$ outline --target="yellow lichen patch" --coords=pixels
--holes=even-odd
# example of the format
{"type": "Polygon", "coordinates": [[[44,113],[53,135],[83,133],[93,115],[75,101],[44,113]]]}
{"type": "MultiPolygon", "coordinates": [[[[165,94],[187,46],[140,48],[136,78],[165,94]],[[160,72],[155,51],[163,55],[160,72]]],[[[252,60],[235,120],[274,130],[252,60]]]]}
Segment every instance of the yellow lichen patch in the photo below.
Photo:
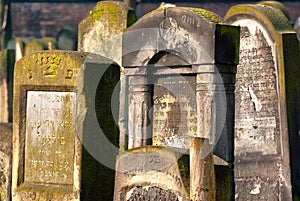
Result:
{"type": "Polygon", "coordinates": [[[184,8],[193,12],[199,15],[200,15],[211,22],[218,23],[222,23],[222,18],[216,14],[210,11],[203,9],[199,8],[185,7],[184,8]]]}

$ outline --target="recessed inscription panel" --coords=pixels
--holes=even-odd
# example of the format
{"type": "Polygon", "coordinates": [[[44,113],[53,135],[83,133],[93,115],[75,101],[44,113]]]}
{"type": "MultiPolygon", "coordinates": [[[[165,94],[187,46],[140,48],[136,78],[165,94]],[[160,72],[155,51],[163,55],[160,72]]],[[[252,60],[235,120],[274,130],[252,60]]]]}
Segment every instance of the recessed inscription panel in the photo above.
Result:
{"type": "Polygon", "coordinates": [[[196,76],[181,76],[175,77],[161,78],[157,81],[159,82],[154,87],[154,94],[153,101],[154,99],[153,114],[153,144],[161,146],[170,146],[180,148],[189,148],[190,136],[196,136],[197,132],[197,119],[196,96],[195,92],[196,80],[196,76]]]}
{"type": "Polygon", "coordinates": [[[61,184],[73,184],[74,154],[74,123],[73,114],[75,114],[75,98],[76,94],[73,92],[64,92],[28,91],[27,94],[26,117],[26,130],[25,153],[25,182],[27,182],[61,184]]]}
{"type": "Polygon", "coordinates": [[[277,78],[277,67],[275,53],[275,46],[269,37],[267,32],[263,27],[253,20],[245,19],[234,22],[234,25],[241,25],[240,54],[240,63],[238,67],[238,71],[236,77],[236,82],[235,135],[235,149],[237,155],[243,155],[248,153],[253,154],[257,153],[265,155],[278,154],[279,127],[279,120],[277,78]]]}

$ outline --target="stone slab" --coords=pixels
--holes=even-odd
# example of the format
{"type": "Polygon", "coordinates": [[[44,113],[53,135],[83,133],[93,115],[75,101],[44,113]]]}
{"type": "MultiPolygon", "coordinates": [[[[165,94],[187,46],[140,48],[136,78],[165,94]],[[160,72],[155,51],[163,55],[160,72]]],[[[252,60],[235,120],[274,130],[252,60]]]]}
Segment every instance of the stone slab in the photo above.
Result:
{"type": "Polygon", "coordinates": [[[49,199],[54,200],[80,200],[81,155],[81,143],[75,130],[75,122],[76,112],[75,108],[76,100],[76,92],[74,91],[78,74],[86,59],[87,54],[74,52],[62,51],[46,51],[44,52],[34,53],[19,60],[15,67],[14,82],[14,144],[13,155],[14,153],[12,188],[12,199],[16,201],[21,200],[45,200],[49,199]]]}
{"type": "MultiPolygon", "coordinates": [[[[272,200],[276,199],[287,200],[292,200],[292,188],[291,163],[289,152],[293,149],[291,141],[288,140],[292,136],[296,136],[295,129],[290,129],[296,124],[292,121],[288,120],[289,113],[286,108],[290,106],[287,102],[291,97],[287,97],[286,84],[290,82],[285,78],[285,74],[292,69],[298,68],[296,65],[286,61],[288,57],[284,53],[283,44],[285,43],[284,34],[295,34],[289,21],[285,14],[279,9],[266,5],[259,4],[255,5],[247,4],[233,6],[227,13],[225,17],[226,22],[241,27],[240,44],[240,61],[236,78],[236,91],[235,98],[236,102],[235,113],[235,153],[236,161],[235,165],[236,169],[235,179],[237,187],[236,190],[236,200],[272,200]]],[[[289,49],[291,55],[299,51],[297,47],[293,50],[289,49]]],[[[298,97],[297,93],[295,90],[295,96],[298,97]]],[[[296,81],[294,84],[298,85],[296,81]]]]}
{"type": "Polygon", "coordinates": [[[15,60],[15,51],[13,50],[2,50],[0,53],[0,106],[1,104],[0,111],[0,122],[3,123],[12,122],[12,113],[13,115],[12,109],[13,89],[13,76],[15,60]]]}
{"type": "Polygon", "coordinates": [[[3,201],[10,201],[11,199],[11,193],[12,165],[12,134],[13,136],[12,129],[12,124],[10,123],[0,123],[0,200],[3,201]]]}
{"type": "Polygon", "coordinates": [[[115,201],[132,200],[140,200],[138,199],[147,200],[188,200],[187,194],[185,191],[180,174],[175,154],[166,150],[167,149],[156,147],[144,147],[131,150],[118,156],[117,160],[116,171],[115,190],[114,199],[115,201]]]}

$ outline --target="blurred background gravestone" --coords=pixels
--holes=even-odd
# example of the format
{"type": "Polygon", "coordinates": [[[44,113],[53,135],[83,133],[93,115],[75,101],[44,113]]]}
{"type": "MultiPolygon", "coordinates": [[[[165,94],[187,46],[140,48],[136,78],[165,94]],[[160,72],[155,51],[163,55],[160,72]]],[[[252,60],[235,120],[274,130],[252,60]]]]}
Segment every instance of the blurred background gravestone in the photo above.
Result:
{"type": "Polygon", "coordinates": [[[13,113],[12,109],[13,93],[13,77],[15,58],[15,51],[13,50],[3,50],[1,51],[0,52],[0,123],[3,123],[12,122],[12,117],[13,113]]]}
{"type": "Polygon", "coordinates": [[[76,31],[71,28],[67,27],[62,29],[57,33],[56,37],[57,45],[58,45],[58,49],[65,50],[77,50],[77,43],[78,37],[76,31]]]}
{"type": "Polygon", "coordinates": [[[298,74],[299,74],[299,43],[294,32],[286,13],[281,12],[285,9],[274,8],[274,5],[260,3],[256,5],[246,4],[234,6],[228,11],[225,17],[225,22],[235,25],[241,26],[240,45],[240,62],[238,68],[236,83],[235,138],[235,164],[236,200],[292,200],[293,193],[295,199],[299,198],[299,165],[299,137],[298,132],[300,128],[299,118],[300,110],[298,102],[300,94],[298,74]]]}

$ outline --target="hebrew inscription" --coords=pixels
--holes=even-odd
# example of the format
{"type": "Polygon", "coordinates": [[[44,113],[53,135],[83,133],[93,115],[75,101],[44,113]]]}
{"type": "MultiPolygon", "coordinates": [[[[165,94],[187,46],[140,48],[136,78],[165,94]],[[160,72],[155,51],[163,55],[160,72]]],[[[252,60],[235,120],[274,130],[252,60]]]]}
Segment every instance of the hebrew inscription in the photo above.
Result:
{"type": "Polygon", "coordinates": [[[274,57],[275,53],[274,46],[267,33],[262,26],[255,22],[250,20],[242,20],[235,23],[241,26],[240,59],[240,63],[236,77],[236,109],[235,122],[236,152],[238,156],[241,153],[257,153],[265,155],[276,154],[277,152],[277,145],[279,133],[278,88],[277,90],[277,67],[276,60],[274,57]]]}
{"type": "Polygon", "coordinates": [[[62,184],[73,184],[74,150],[74,124],[73,115],[75,112],[75,92],[62,92],[28,91],[27,94],[26,129],[25,152],[25,182],[62,184]]]}
{"type": "Polygon", "coordinates": [[[197,115],[196,100],[195,89],[196,83],[195,76],[185,76],[184,79],[172,79],[164,78],[160,79],[158,84],[154,88],[154,92],[153,123],[153,144],[163,146],[171,146],[181,148],[189,148],[189,140],[188,136],[195,136],[197,133],[197,115]]]}

